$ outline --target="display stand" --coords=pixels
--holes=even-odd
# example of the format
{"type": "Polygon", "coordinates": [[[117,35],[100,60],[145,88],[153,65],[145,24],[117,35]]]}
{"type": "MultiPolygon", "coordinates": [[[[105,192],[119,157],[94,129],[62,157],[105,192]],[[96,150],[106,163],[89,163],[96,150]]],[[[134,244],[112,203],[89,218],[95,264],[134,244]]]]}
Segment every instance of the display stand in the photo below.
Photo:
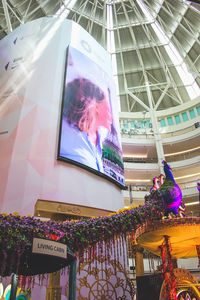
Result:
{"type": "Polygon", "coordinates": [[[184,269],[174,269],[172,260],[180,258],[188,258],[200,256],[198,251],[200,243],[200,218],[175,218],[173,219],[166,219],[154,222],[150,224],[145,224],[137,229],[135,234],[136,240],[139,246],[158,256],[161,256],[163,264],[164,281],[160,296],[160,300],[173,300],[178,299],[180,293],[187,293],[192,295],[193,299],[200,299],[200,291],[198,282],[194,282],[192,275],[184,269]],[[185,279],[180,282],[180,274],[184,272],[190,274],[185,275],[185,279]],[[181,285],[182,290],[179,289],[181,285]]]}

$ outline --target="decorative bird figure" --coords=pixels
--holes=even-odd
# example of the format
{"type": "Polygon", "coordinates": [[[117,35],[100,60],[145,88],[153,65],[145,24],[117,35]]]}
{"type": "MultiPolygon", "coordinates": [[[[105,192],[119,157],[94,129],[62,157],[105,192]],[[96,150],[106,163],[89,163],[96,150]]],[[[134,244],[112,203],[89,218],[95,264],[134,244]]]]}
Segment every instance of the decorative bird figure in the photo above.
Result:
{"type": "Polygon", "coordinates": [[[165,175],[161,174],[157,177],[153,177],[153,185],[150,190],[150,194],[145,195],[145,203],[150,201],[153,200],[162,201],[164,205],[164,211],[165,217],[170,218],[174,216],[184,217],[185,215],[185,205],[183,201],[182,200],[182,193],[180,187],[177,185],[173,176],[171,167],[169,166],[165,160],[163,162],[165,175]]]}
{"type": "Polygon", "coordinates": [[[165,216],[167,216],[168,217],[172,212],[176,217],[179,213],[179,207],[181,207],[182,203],[182,193],[180,187],[176,183],[172,173],[172,170],[165,160],[162,162],[164,166],[165,179],[164,183],[161,186],[158,191],[158,196],[162,198],[164,204],[165,212],[165,216]]]}
{"type": "Polygon", "coordinates": [[[159,177],[154,177],[153,180],[153,185],[150,190],[150,192],[154,190],[157,190],[160,186],[160,182],[159,177]]]}
{"type": "Polygon", "coordinates": [[[160,182],[160,186],[162,186],[165,180],[165,175],[164,174],[160,174],[158,177],[160,182]]]}
{"type": "Polygon", "coordinates": [[[157,196],[156,192],[159,188],[160,186],[160,182],[159,177],[154,177],[153,180],[153,184],[151,188],[150,189],[150,194],[145,195],[145,202],[148,202],[156,198],[157,196]]]}

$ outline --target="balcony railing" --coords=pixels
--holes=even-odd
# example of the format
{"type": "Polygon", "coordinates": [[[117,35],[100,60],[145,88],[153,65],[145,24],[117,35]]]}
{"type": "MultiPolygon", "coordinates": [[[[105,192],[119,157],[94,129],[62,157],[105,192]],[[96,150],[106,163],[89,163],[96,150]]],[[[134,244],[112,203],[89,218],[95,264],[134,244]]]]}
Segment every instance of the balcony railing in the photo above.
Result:
{"type": "MultiPolygon", "coordinates": [[[[185,189],[189,189],[194,188],[196,189],[196,193],[198,193],[197,187],[197,183],[200,182],[200,177],[199,180],[188,181],[183,183],[179,183],[179,186],[181,190],[185,189]]],[[[129,184],[131,185],[127,185],[127,190],[131,189],[131,191],[145,191],[149,192],[151,187],[152,187],[152,184],[148,185],[143,185],[129,184]]]]}
{"type": "MultiPolygon", "coordinates": [[[[184,153],[176,154],[172,154],[174,155],[168,156],[166,154],[165,158],[169,163],[172,162],[176,162],[185,160],[200,156],[200,149],[198,149],[184,153]]],[[[135,163],[158,163],[158,158],[156,157],[146,157],[148,158],[140,157],[125,157],[124,155],[123,160],[124,162],[135,163]]]]}
{"type": "Polygon", "coordinates": [[[167,156],[166,158],[167,162],[171,162],[180,161],[188,159],[195,157],[200,156],[200,149],[198,149],[188,152],[180,154],[175,154],[171,156],[167,156]]]}

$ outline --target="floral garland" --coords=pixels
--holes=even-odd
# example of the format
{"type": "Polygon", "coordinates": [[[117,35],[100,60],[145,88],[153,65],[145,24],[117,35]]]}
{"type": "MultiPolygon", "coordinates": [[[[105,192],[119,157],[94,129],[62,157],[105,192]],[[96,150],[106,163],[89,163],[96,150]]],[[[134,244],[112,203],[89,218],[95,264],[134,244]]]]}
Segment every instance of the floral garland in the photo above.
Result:
{"type": "Polygon", "coordinates": [[[122,245],[126,240],[128,231],[129,232],[135,231],[140,225],[146,222],[152,222],[162,218],[164,209],[162,201],[160,202],[152,200],[144,205],[135,208],[120,210],[116,213],[105,217],[89,218],[74,222],[67,221],[63,222],[43,221],[37,218],[30,216],[21,216],[16,213],[7,215],[7,214],[0,214],[0,257],[3,262],[0,267],[0,276],[10,275],[13,272],[17,272],[21,257],[26,257],[31,253],[33,237],[42,238],[58,241],[67,245],[72,251],[77,253],[80,261],[83,259],[85,252],[89,257],[98,255],[104,245],[107,250],[107,256],[112,249],[117,257],[118,253],[118,248],[115,243],[122,245]]]}

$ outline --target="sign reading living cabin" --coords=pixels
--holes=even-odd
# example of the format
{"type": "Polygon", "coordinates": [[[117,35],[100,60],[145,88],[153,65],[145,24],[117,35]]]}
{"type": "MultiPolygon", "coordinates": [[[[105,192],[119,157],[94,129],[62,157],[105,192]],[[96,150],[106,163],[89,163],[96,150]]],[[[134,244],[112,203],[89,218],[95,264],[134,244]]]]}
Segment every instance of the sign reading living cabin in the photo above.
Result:
{"type": "Polygon", "coordinates": [[[34,238],[33,240],[32,253],[39,254],[41,254],[55,256],[67,259],[67,246],[61,243],[53,241],[38,238],[34,238]]]}

